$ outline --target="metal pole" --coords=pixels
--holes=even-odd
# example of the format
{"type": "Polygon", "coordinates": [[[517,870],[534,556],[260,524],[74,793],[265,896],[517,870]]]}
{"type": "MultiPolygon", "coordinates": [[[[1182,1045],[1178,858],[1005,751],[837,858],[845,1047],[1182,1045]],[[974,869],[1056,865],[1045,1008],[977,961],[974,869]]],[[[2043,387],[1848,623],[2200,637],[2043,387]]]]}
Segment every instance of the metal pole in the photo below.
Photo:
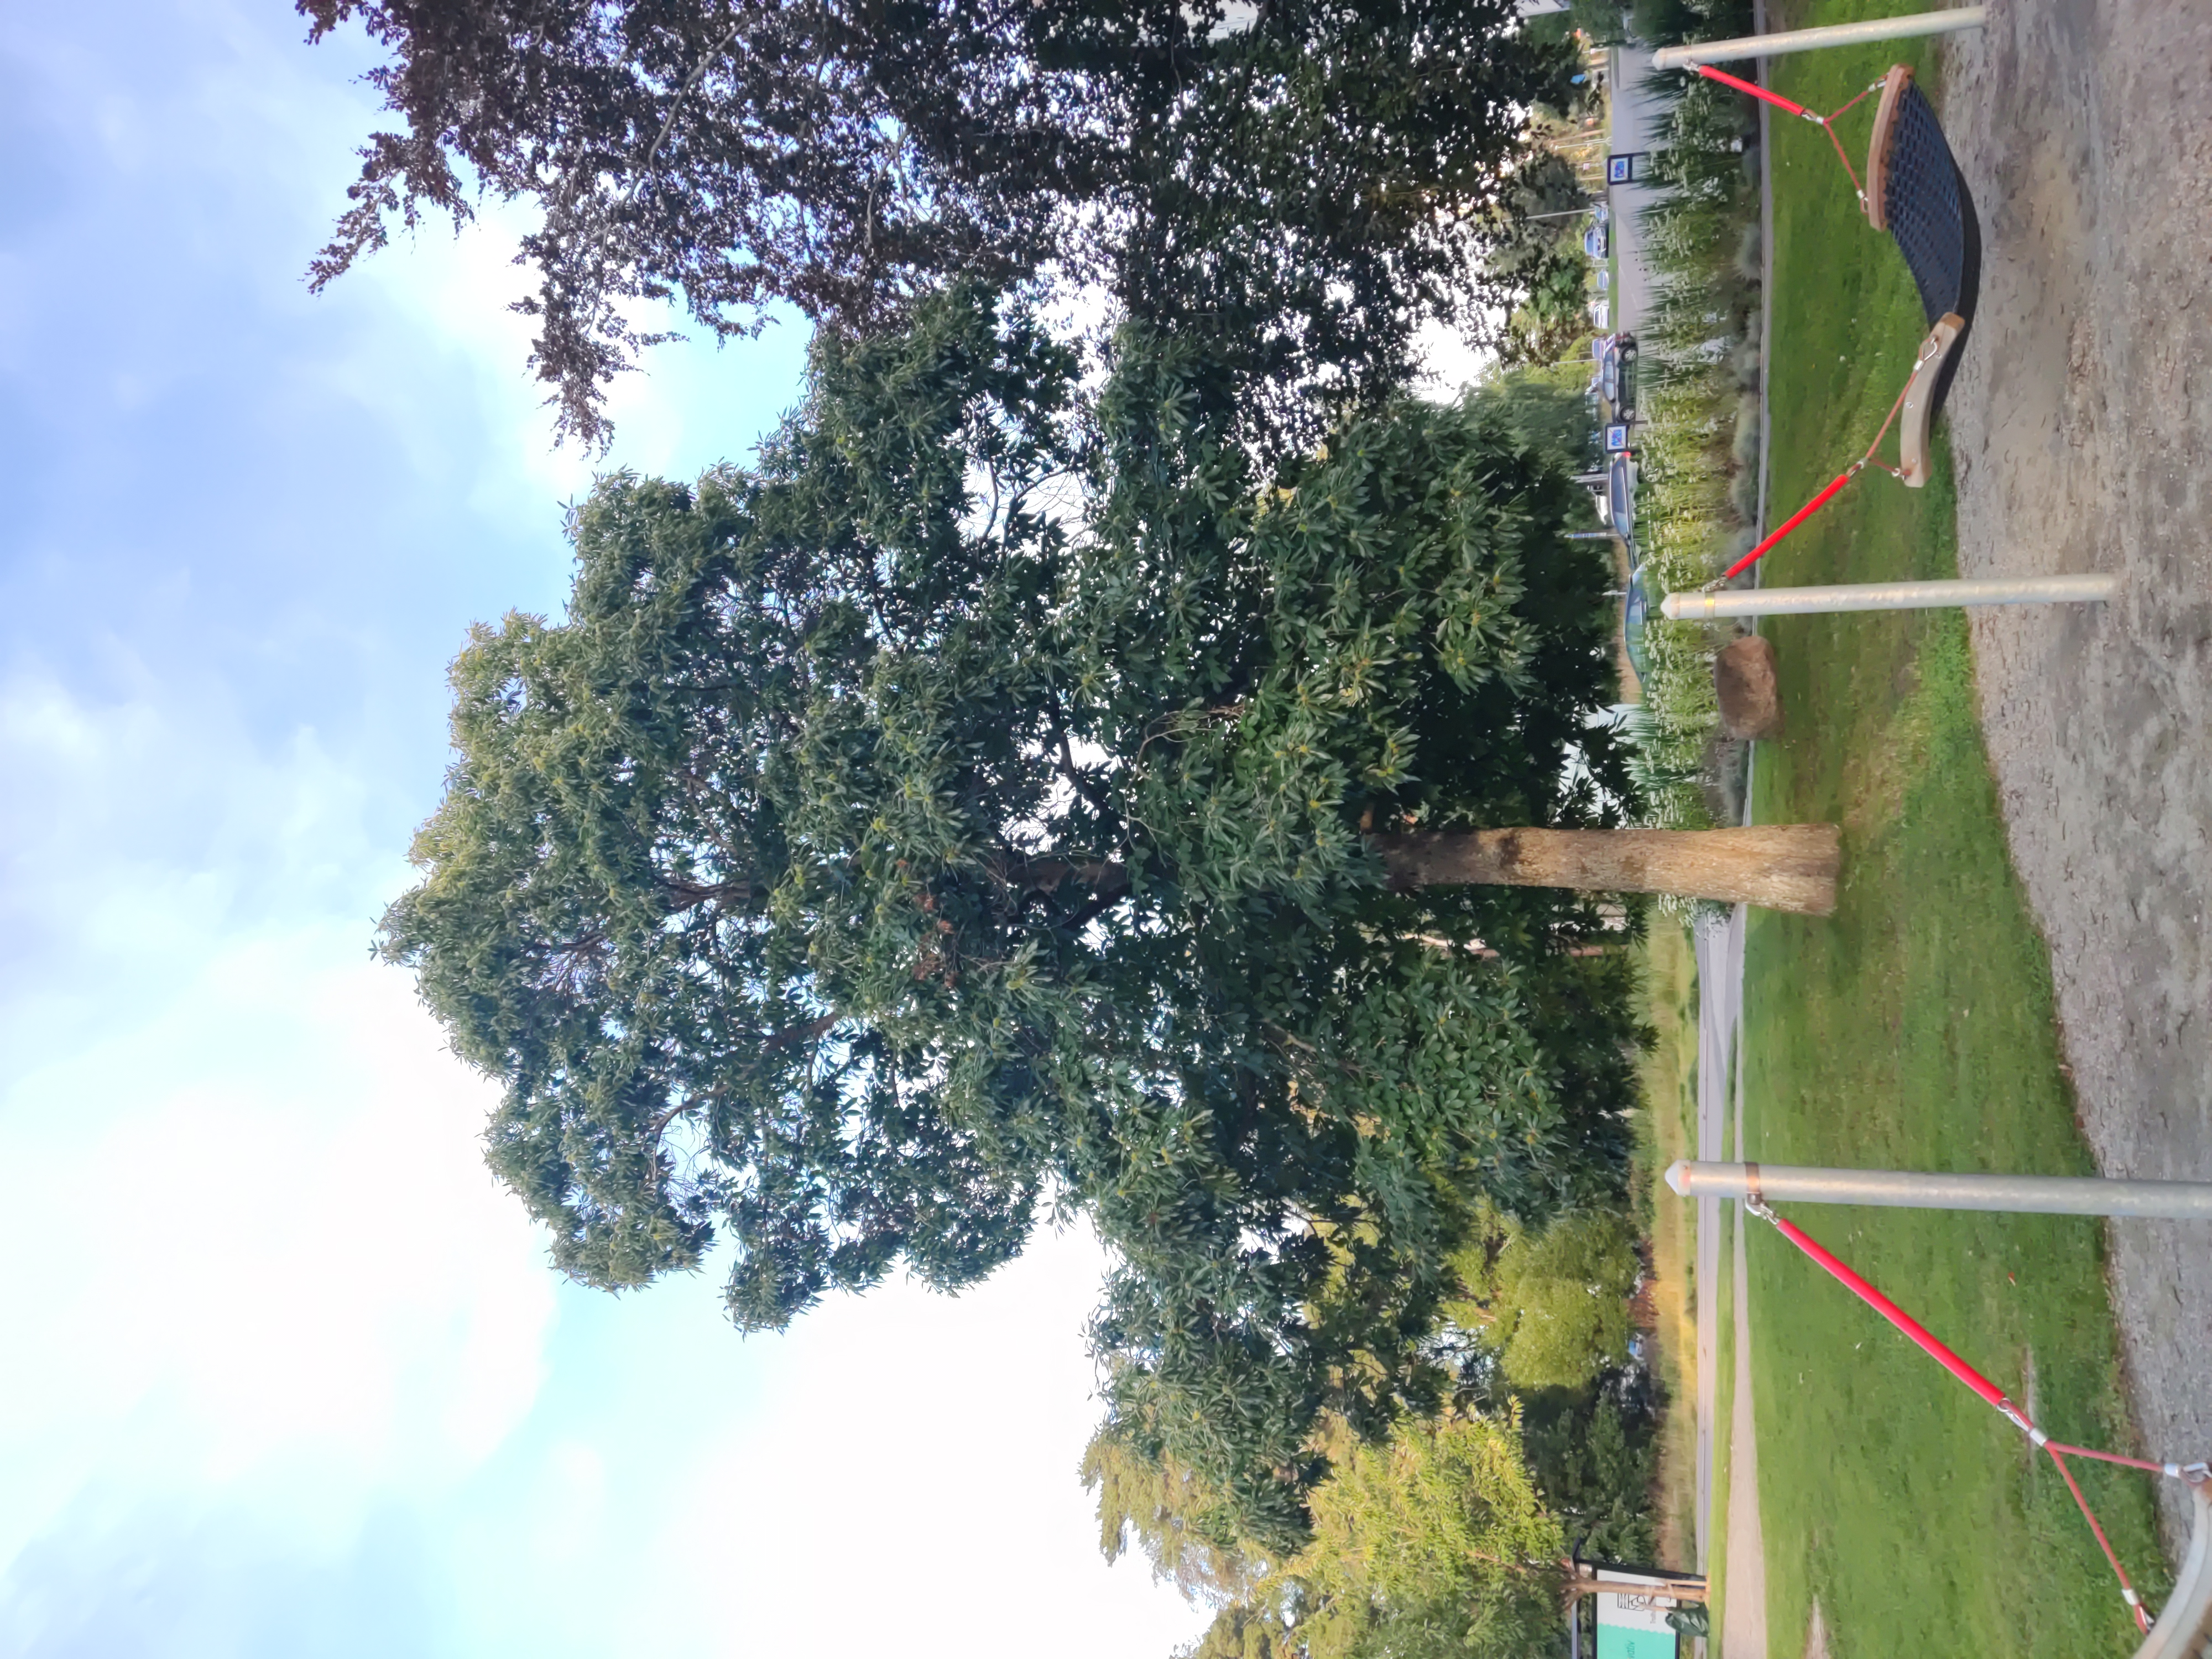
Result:
{"type": "Polygon", "coordinates": [[[1654,54],[1653,67],[1660,70],[1688,68],[1694,64],[1776,55],[1830,47],[1957,32],[1983,27],[1986,8],[1978,4],[1919,14],[1664,48],[1654,54]]]}
{"type": "Polygon", "coordinates": [[[1669,593],[1661,605],[1662,615],[1674,620],[1889,611],[2108,600],[2117,591],[2118,579],[2111,574],[2087,574],[2056,576],[1821,586],[1669,593]]]}
{"type": "Polygon", "coordinates": [[[1668,1185],[1680,1195],[1741,1199],[1755,1194],[1766,1200],[1904,1207],[2183,1219],[2212,1219],[2212,1182],[1979,1174],[1943,1174],[1677,1160],[1667,1171],[1668,1185]]]}

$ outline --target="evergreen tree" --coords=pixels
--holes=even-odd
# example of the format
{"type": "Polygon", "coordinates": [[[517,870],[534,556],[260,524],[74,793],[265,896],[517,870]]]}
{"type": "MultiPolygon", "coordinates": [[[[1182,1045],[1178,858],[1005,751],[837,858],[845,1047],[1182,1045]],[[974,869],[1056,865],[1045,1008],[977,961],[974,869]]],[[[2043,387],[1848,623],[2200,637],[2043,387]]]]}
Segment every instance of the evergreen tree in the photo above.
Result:
{"type": "Polygon", "coordinates": [[[1598,711],[1609,694],[1602,557],[1557,535],[1573,495],[1565,474],[1479,410],[1406,404],[1342,430],[1328,455],[1262,489],[1234,441],[1233,380],[1179,343],[1133,330],[1094,404],[1077,397],[1073,357],[1031,324],[967,291],[924,307],[911,331],[860,342],[823,337],[805,402],[749,470],[718,469],[689,489],[623,475],[604,480],[574,520],[579,573],[565,623],[520,616],[477,631],[453,668],[455,763],[414,854],[422,880],[383,920],[384,953],[410,966],[460,1053],[505,1085],[488,1138],[493,1167],[550,1229],[561,1267],[609,1287],[698,1264],[718,1234],[735,1247],[727,1304],[744,1328],[779,1327],[830,1288],[865,1288],[899,1265],[945,1288],[969,1283],[1019,1250],[1042,1205],[1087,1212],[1119,1261],[1095,1328],[1121,1433],[1223,1493],[1239,1536],[1279,1550],[1303,1538],[1322,1410],[1371,1435],[1443,1386],[1422,1346],[1451,1286],[1445,1262],[1478,1199],[1534,1217],[1616,1185],[1632,1086],[1627,966],[1595,893],[1454,883],[1454,848],[1521,824],[1607,838],[1627,784],[1598,711]]]}
{"type": "Polygon", "coordinates": [[[1579,1212],[1559,1217],[1540,1231],[1531,1232],[1505,1218],[1488,1216],[1452,1262],[1473,1299],[1447,1304],[1446,1316],[1463,1328],[1476,1332],[1498,1356],[1505,1381],[1517,1389],[1581,1389],[1593,1382],[1601,1371],[1620,1370],[1629,1359],[1629,1301],[1642,1273],[1634,1232],[1625,1215],[1612,1212],[1579,1212]]]}

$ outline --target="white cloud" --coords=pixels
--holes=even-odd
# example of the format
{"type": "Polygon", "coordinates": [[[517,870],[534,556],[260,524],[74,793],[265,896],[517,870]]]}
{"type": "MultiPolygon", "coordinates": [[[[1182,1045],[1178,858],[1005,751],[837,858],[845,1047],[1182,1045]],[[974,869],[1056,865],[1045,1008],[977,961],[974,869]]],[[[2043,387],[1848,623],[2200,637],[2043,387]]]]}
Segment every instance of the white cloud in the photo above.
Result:
{"type": "Polygon", "coordinates": [[[1418,386],[1425,395],[1441,400],[1451,400],[1467,387],[1485,379],[1497,366],[1495,352],[1472,343],[1468,332],[1432,320],[1423,325],[1415,341],[1414,354],[1419,368],[1418,386]]]}
{"type": "Polygon", "coordinates": [[[454,1061],[403,976],[366,959],[367,918],[352,910],[398,862],[364,846],[362,781],[299,730],[264,753],[215,700],[158,693],[96,707],[27,675],[0,690],[0,770],[18,782],[1,823],[14,946],[43,939],[35,984],[19,955],[0,1071],[0,1165],[15,1177],[0,1214],[0,1565],[83,1492],[118,1480],[149,1495],[203,1496],[298,1462],[316,1472],[285,1500],[287,1528],[339,1548],[377,1489],[448,1483],[492,1450],[530,1407],[554,1299],[538,1239],[483,1170],[477,1141],[489,1090],[454,1061]]]}
{"type": "Polygon", "coordinates": [[[489,1181],[476,1139],[491,1092],[448,1054],[404,975],[366,959],[368,918],[402,868],[371,836],[374,781],[303,727],[253,737],[217,681],[161,683],[122,653],[107,678],[133,694],[97,703],[33,672],[0,686],[0,771],[25,783],[2,817],[18,915],[54,945],[39,998],[15,997],[0,1064],[0,1165],[18,1176],[0,1218],[0,1252],[19,1269],[0,1282],[0,1649],[45,1653],[127,1642],[150,1654],[258,1654],[246,1626],[275,1584],[314,1583],[300,1616],[330,1619],[366,1581],[420,1599],[412,1641],[448,1637],[470,1652],[852,1654],[891,1643],[922,1656],[1025,1652],[1048,1627],[1069,1659],[1163,1656],[1202,1622],[1132,1563],[1104,1567],[1074,1468],[1097,1410],[1079,1335],[1103,1262],[1086,1235],[1041,1237],[1024,1259],[957,1300],[901,1285],[818,1309],[783,1337],[741,1340],[721,1318],[711,1274],[617,1300],[558,1286],[519,1206],[489,1181]],[[80,1588],[118,1574],[138,1584],[136,1623],[73,1626],[80,1588]]]}
{"type": "Polygon", "coordinates": [[[359,938],[326,927],[221,947],[138,1023],[12,1082],[0,1107],[7,1167],[33,1172],[0,1215],[0,1250],[22,1267],[0,1291],[0,1322],[16,1335],[4,1373],[10,1408],[0,1427],[0,1484],[15,1494],[0,1546],[12,1550],[87,1482],[122,1479],[154,1493],[210,1494],[295,1461],[313,1466],[314,1480],[285,1498],[287,1527],[339,1547],[379,1488],[434,1492],[487,1456],[530,1407],[554,1297],[540,1243],[484,1172],[475,1140],[487,1090],[453,1063],[400,977],[362,961],[359,938]]]}
{"type": "MultiPolygon", "coordinates": [[[[795,312],[779,308],[758,336],[716,349],[708,332],[676,307],[630,306],[630,319],[643,330],[682,333],[688,343],[651,349],[641,356],[640,369],[617,376],[607,389],[606,410],[616,428],[615,447],[606,457],[554,441],[555,416],[544,402],[550,389],[526,368],[536,320],[509,310],[511,302],[534,291],[535,270],[514,263],[516,247],[533,221],[524,207],[488,203],[457,234],[435,223],[341,279],[371,289],[411,328],[469,365],[471,383],[501,451],[520,462],[520,481],[547,500],[580,498],[599,471],[618,466],[686,480],[720,461],[747,462],[754,430],[782,406],[757,403],[763,387],[795,387],[805,358],[809,327],[795,312]]],[[[372,345],[366,342],[345,376],[349,393],[368,404],[399,398],[372,345]]],[[[479,511],[503,508],[503,497],[480,488],[470,503],[479,511]]]]}
{"type": "MultiPolygon", "coordinates": [[[[337,207],[373,103],[343,77],[367,60],[358,44],[303,49],[289,9],[234,0],[88,0],[12,15],[0,48],[13,190],[0,208],[0,425],[20,477],[0,544],[0,1653],[239,1656],[755,1651],[1029,1653],[1046,1630],[1068,1659],[1159,1659],[1197,1620],[1137,1568],[1100,1564],[1073,1467],[1097,1410],[1079,1334],[1100,1265],[1082,1238],[1054,1240],[957,1302],[900,1287],[821,1310],[781,1339],[738,1339],[708,1279],[683,1279],[616,1301],[557,1282],[518,1205],[492,1187],[477,1146],[489,1089],[449,1056],[402,974],[367,960],[368,937],[441,766],[439,673],[471,617],[556,603],[567,568],[552,510],[588,473],[574,452],[551,459],[506,259],[513,223],[392,248],[316,301],[299,276],[337,207]]],[[[791,397],[804,337],[788,325],[757,346],[665,350],[614,391],[621,461],[681,477],[744,448],[791,397]]]]}
{"type": "Polygon", "coordinates": [[[902,1283],[816,1309],[783,1337],[739,1340],[725,1330],[677,1351],[656,1326],[711,1302],[712,1286],[691,1281],[653,1292],[663,1304],[593,1322],[635,1347],[631,1362],[593,1383],[603,1409],[587,1435],[550,1446],[531,1482],[512,1495],[514,1521],[491,1510],[471,1530],[464,1577],[491,1587],[471,1609],[477,1642],[516,1638],[514,1608],[536,1600],[515,1578],[511,1556],[519,1526],[545,1583],[576,1560],[625,1589],[619,1600],[560,1603],[556,1648],[632,1659],[676,1653],[830,1659],[884,1650],[927,1659],[1051,1651],[1063,1659],[1164,1659],[1206,1622],[1131,1559],[1109,1569],[1097,1554],[1095,1518],[1075,1470],[1099,1409],[1079,1326],[1096,1299],[1104,1256],[1087,1231],[1039,1237],[1020,1260],[957,1299],[902,1283]]]}

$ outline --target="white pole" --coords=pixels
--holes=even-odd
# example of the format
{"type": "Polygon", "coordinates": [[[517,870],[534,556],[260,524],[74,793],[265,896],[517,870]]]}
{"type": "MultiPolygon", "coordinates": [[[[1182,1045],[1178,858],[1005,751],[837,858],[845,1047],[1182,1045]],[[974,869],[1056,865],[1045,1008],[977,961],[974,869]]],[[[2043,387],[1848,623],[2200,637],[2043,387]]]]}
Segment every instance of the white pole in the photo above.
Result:
{"type": "Polygon", "coordinates": [[[2212,1220],[2212,1182],[1982,1174],[1943,1174],[1677,1160],[1665,1173],[1669,1188],[1682,1196],[1742,1199],[1754,1194],[1765,1200],[2000,1212],[2212,1220]]]}
{"type": "Polygon", "coordinates": [[[2117,578],[2110,574],[2087,574],[2060,576],[1820,586],[1669,593],[1660,605],[1662,616],[1672,620],[1835,613],[2066,602],[2100,602],[2111,599],[2117,589],[2117,578]]]}
{"type": "Polygon", "coordinates": [[[1985,7],[1977,4],[1912,15],[1666,48],[1654,53],[1653,68],[1662,70],[1686,68],[1696,64],[1776,55],[1829,47],[1911,38],[1978,28],[1984,25],[1985,7]]]}

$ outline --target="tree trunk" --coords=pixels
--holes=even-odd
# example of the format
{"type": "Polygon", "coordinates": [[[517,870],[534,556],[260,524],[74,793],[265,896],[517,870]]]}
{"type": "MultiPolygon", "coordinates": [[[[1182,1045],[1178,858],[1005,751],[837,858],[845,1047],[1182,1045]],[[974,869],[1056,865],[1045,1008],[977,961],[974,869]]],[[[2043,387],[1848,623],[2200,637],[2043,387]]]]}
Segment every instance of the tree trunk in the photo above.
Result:
{"type": "Polygon", "coordinates": [[[1370,836],[1370,843],[1382,859],[1392,886],[1401,890],[1430,885],[1510,884],[1605,891],[1662,893],[1826,916],[1835,908],[1839,832],[1833,824],[1796,824],[1698,831],[1514,829],[1370,836]]]}

